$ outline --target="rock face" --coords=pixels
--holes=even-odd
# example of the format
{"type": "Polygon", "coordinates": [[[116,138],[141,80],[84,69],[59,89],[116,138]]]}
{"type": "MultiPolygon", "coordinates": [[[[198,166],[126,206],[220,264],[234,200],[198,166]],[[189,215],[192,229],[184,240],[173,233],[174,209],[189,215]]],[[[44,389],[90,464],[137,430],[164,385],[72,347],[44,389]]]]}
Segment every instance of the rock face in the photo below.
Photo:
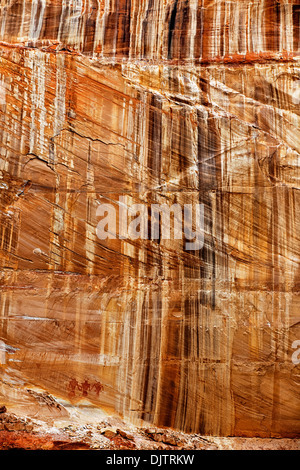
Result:
{"type": "Polygon", "coordinates": [[[0,198],[1,288],[0,333],[0,401],[8,406],[19,402],[29,384],[73,403],[87,403],[119,414],[136,423],[143,421],[205,435],[279,437],[294,437],[300,434],[299,364],[293,358],[295,341],[300,340],[300,211],[300,132],[300,8],[298,0],[209,1],[205,0],[31,0],[9,0],[0,4],[0,151],[1,165],[0,198]],[[98,239],[97,234],[97,209],[102,202],[118,205],[120,195],[128,208],[135,204],[204,204],[204,248],[188,252],[183,239],[98,239]]]}

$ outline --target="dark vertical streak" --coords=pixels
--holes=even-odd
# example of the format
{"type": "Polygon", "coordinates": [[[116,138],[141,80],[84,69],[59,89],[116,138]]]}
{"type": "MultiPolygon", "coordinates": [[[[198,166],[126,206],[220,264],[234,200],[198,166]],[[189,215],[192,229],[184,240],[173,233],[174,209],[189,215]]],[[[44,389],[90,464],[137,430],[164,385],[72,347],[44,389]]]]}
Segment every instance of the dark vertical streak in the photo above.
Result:
{"type": "Polygon", "coordinates": [[[168,59],[171,59],[172,57],[172,45],[173,37],[175,26],[177,12],[178,0],[175,0],[174,6],[172,11],[169,24],[168,43],[168,59]]]}

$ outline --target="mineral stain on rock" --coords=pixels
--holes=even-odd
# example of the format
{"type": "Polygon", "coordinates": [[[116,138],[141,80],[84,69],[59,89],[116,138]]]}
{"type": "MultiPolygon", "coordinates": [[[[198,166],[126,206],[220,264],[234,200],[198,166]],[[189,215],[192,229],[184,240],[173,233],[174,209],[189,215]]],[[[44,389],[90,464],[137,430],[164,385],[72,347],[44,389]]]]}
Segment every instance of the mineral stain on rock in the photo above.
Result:
{"type": "Polygon", "coordinates": [[[31,1],[2,1],[0,7],[0,255],[0,403],[9,409],[28,410],[60,416],[66,409],[41,404],[48,394],[65,404],[86,405],[109,414],[117,414],[137,425],[166,427],[189,433],[216,436],[296,438],[300,433],[299,364],[292,363],[293,343],[300,338],[300,244],[299,197],[300,109],[299,90],[300,76],[300,9],[296,1],[121,0],[31,1]],[[135,204],[204,204],[204,247],[197,251],[186,251],[183,239],[99,239],[96,234],[98,205],[105,201],[117,207],[120,194],[129,208],[135,204]]]}

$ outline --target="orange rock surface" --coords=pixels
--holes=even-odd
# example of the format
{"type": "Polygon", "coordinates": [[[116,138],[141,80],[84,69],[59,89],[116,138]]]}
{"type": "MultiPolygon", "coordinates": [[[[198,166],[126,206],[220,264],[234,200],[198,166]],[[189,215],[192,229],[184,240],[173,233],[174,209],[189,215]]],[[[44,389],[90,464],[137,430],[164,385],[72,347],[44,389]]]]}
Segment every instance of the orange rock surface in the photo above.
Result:
{"type": "Polygon", "coordinates": [[[109,414],[114,412],[138,425],[147,422],[188,432],[217,436],[297,437],[300,433],[300,365],[292,361],[295,341],[300,340],[300,177],[299,166],[300,140],[300,7],[297,1],[121,0],[31,0],[9,0],[0,4],[0,267],[0,403],[25,414],[48,413],[42,389],[65,403],[94,406],[109,414]],[[98,239],[96,209],[102,201],[116,205],[120,195],[127,204],[204,204],[204,247],[198,251],[187,251],[182,240],[98,239]]]}

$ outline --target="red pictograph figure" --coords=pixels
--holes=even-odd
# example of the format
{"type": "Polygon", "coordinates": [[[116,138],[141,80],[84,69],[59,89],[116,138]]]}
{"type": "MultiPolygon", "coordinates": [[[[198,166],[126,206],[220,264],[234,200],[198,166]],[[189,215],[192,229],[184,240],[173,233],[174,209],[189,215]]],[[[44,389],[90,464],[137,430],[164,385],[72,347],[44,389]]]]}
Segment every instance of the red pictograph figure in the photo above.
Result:
{"type": "Polygon", "coordinates": [[[68,385],[69,396],[72,398],[75,397],[76,393],[76,388],[80,389],[79,388],[79,384],[77,380],[73,378],[74,379],[71,379],[68,385]]]}
{"type": "Polygon", "coordinates": [[[93,390],[97,397],[104,389],[103,385],[98,381],[97,381],[92,384],[86,379],[81,383],[80,383],[74,378],[72,378],[68,384],[67,386],[68,394],[70,398],[75,398],[77,389],[81,393],[83,397],[87,397],[88,396],[88,392],[93,392],[93,390]]]}
{"type": "Polygon", "coordinates": [[[91,386],[89,382],[86,379],[81,385],[82,394],[84,397],[88,396],[88,391],[92,390],[91,389],[91,386]]]}
{"type": "Polygon", "coordinates": [[[104,388],[103,385],[99,382],[98,381],[94,383],[92,387],[93,388],[95,389],[97,397],[98,395],[99,397],[100,392],[103,391],[104,388]]]}

